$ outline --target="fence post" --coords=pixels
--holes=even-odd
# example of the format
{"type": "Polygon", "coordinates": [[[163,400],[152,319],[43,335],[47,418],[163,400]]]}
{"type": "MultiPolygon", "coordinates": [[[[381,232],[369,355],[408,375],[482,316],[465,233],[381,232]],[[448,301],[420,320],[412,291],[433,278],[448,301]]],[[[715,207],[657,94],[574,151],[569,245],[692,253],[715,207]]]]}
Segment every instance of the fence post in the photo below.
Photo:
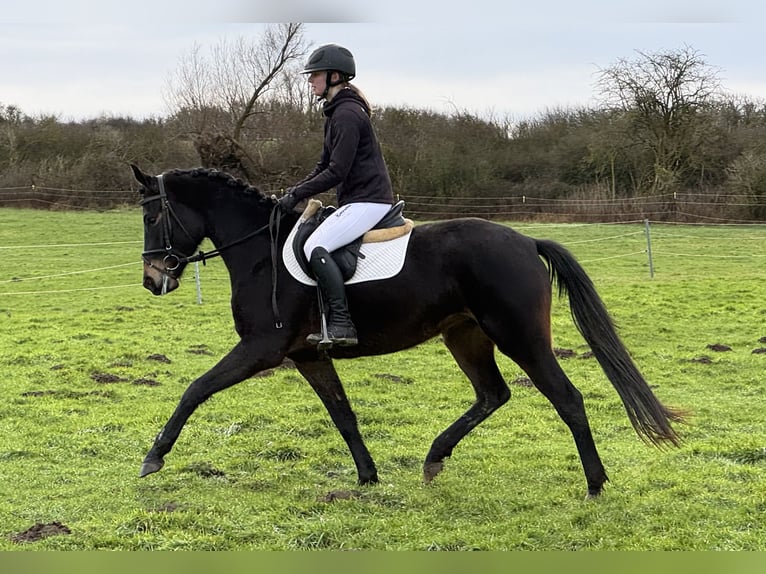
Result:
{"type": "Polygon", "coordinates": [[[197,296],[197,303],[202,304],[201,286],[200,277],[200,273],[199,262],[195,262],[195,277],[197,296]]]}
{"type": "Polygon", "coordinates": [[[649,264],[650,278],[653,278],[654,274],[652,252],[651,245],[651,241],[649,219],[644,219],[645,227],[645,232],[647,244],[647,248],[648,260],[649,264]]]}

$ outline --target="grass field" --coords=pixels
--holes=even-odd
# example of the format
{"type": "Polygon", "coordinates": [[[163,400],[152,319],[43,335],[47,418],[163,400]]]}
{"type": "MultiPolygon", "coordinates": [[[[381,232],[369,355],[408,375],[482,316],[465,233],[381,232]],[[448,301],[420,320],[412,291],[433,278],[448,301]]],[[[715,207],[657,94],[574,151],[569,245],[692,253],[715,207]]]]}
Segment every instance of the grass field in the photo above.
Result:
{"type": "Polygon", "coordinates": [[[351,456],[318,399],[295,371],[285,367],[248,380],[212,398],[193,415],[161,472],[139,480],[140,462],[188,384],[215,363],[235,342],[228,304],[228,277],[219,259],[200,269],[202,304],[198,304],[192,268],[179,291],[155,298],[140,286],[141,216],[136,209],[79,213],[0,209],[0,360],[4,380],[0,416],[0,550],[291,550],[295,549],[466,550],[766,550],[766,417],[762,409],[766,378],[766,226],[651,226],[654,278],[650,277],[644,225],[515,225],[522,233],[561,241],[579,258],[598,288],[637,364],[662,401],[694,411],[689,423],[678,428],[685,442],[679,449],[658,450],[641,442],[630,426],[621,403],[575,329],[565,300],[555,301],[553,323],[555,347],[573,352],[561,364],[584,397],[594,436],[610,480],[599,500],[583,501],[586,485],[570,433],[540,393],[523,384],[521,369],[503,357],[498,360],[513,392],[512,400],[463,441],[433,484],[422,485],[421,465],[432,439],[471,405],[472,388],[438,339],[395,355],[338,362],[338,368],[379,471],[381,484],[358,488],[351,456]]]}

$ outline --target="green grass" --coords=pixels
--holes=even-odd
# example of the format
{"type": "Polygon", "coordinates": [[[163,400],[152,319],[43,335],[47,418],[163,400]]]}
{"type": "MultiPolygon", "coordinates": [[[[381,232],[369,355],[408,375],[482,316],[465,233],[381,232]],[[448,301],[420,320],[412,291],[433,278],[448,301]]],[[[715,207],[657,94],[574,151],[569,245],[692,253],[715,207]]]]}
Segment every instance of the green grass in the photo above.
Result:
{"type": "MultiPolygon", "coordinates": [[[[352,458],[317,397],[294,370],[283,368],[246,381],[213,397],[193,414],[161,472],[139,480],[140,462],[188,384],[210,367],[235,343],[228,301],[228,277],[220,261],[211,261],[201,272],[203,304],[198,305],[191,272],[178,292],[154,298],[140,286],[141,217],[136,210],[76,213],[2,209],[0,213],[0,350],[4,395],[0,411],[0,550],[295,550],[299,549],[460,550],[766,550],[766,418],[763,413],[766,355],[752,352],[766,346],[766,239],[766,227],[651,226],[655,277],[650,279],[643,225],[516,225],[523,233],[560,240],[583,262],[619,326],[620,334],[661,401],[693,410],[689,423],[679,428],[685,444],[679,449],[656,450],[636,438],[618,398],[594,360],[580,357],[588,349],[573,326],[566,301],[555,301],[553,323],[555,346],[576,352],[561,364],[583,394],[597,445],[611,480],[598,500],[584,502],[585,482],[570,433],[540,393],[532,388],[512,384],[513,399],[461,443],[434,484],[421,484],[421,465],[432,439],[468,408],[473,398],[470,385],[438,339],[395,355],[338,362],[337,366],[382,479],[379,485],[358,488],[352,458]],[[11,538],[34,524],[65,524],[71,532],[21,544],[11,538]],[[712,344],[728,345],[730,351],[712,351],[712,344]]],[[[523,376],[516,364],[497,358],[508,382],[523,376]]]]}

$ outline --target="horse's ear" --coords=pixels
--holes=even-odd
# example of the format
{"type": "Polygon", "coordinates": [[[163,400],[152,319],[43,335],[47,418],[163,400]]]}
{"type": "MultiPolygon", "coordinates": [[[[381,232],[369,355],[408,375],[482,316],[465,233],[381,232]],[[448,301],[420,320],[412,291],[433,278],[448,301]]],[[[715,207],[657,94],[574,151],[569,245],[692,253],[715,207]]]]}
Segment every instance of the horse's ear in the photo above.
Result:
{"type": "Polygon", "coordinates": [[[149,188],[152,178],[151,176],[143,172],[140,168],[135,165],[131,163],[130,166],[133,172],[135,179],[146,188],[149,188]]]}

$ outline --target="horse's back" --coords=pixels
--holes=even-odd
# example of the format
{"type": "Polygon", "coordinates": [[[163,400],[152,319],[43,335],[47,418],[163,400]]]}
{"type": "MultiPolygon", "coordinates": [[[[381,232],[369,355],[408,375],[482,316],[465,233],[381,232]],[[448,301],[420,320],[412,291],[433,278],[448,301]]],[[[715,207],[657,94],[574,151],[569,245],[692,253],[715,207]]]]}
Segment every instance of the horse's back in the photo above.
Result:
{"type": "Polygon", "coordinates": [[[508,226],[477,218],[461,218],[417,227],[420,234],[412,238],[412,261],[411,273],[426,284],[438,281],[437,277],[451,286],[465,307],[475,314],[492,314],[503,316],[526,314],[548,315],[551,298],[551,286],[548,268],[538,254],[536,239],[520,233],[508,226]]]}
{"type": "Polygon", "coordinates": [[[512,273],[537,274],[541,272],[547,279],[547,271],[538,255],[535,239],[520,233],[509,226],[478,218],[459,218],[444,221],[422,224],[414,228],[408,260],[410,256],[419,265],[440,265],[444,269],[456,269],[476,275],[512,273]]]}

